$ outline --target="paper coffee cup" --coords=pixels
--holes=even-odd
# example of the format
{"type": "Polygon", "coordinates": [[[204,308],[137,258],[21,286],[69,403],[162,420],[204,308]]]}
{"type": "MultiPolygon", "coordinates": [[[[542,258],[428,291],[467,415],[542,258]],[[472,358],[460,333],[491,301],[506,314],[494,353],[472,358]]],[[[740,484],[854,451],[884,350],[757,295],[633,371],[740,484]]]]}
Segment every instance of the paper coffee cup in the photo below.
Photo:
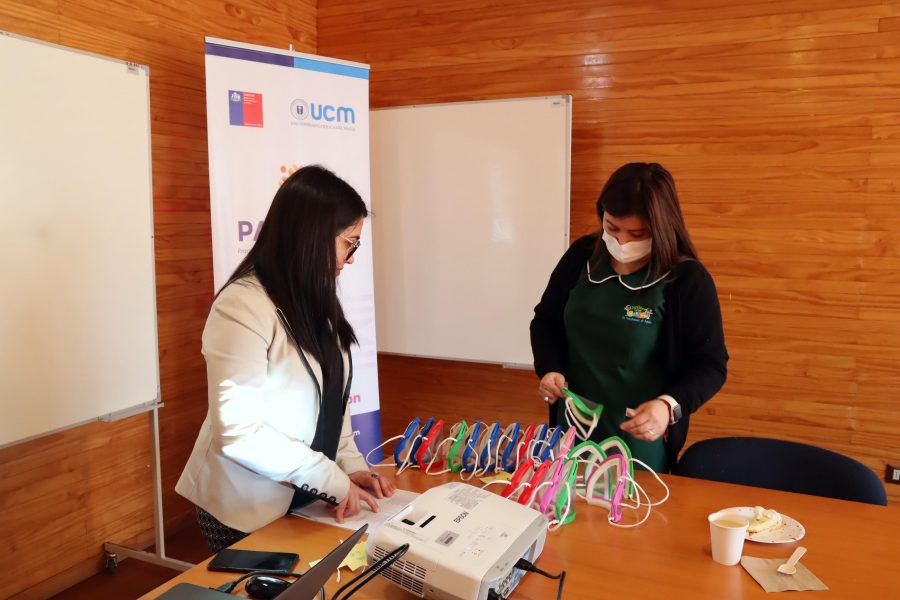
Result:
{"type": "Polygon", "coordinates": [[[710,529],[712,556],[713,560],[724,565],[736,565],[740,561],[745,537],[749,523],[749,518],[732,511],[725,510],[713,513],[708,516],[710,529]]]}

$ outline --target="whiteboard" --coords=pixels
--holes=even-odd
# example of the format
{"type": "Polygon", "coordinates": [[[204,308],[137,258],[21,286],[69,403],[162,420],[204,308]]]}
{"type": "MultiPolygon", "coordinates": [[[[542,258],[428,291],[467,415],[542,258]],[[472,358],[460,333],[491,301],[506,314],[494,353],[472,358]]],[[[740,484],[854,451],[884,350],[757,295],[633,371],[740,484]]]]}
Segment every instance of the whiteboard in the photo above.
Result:
{"type": "Polygon", "coordinates": [[[148,68],[0,32],[0,193],[4,227],[0,236],[0,271],[3,281],[0,305],[0,446],[99,418],[109,418],[160,402],[156,322],[150,148],[148,68]]]}
{"type": "Polygon", "coordinates": [[[371,116],[372,193],[377,343],[378,351],[408,355],[520,365],[532,364],[528,325],[552,270],[568,246],[571,133],[571,96],[558,96],[403,107],[375,110],[371,116]]]}

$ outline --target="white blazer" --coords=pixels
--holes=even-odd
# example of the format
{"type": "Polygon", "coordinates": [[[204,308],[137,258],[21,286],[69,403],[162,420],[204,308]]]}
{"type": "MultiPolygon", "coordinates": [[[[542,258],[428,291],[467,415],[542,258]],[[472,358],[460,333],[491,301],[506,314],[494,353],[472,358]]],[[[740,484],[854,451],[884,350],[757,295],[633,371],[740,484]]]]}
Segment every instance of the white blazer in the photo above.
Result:
{"type": "MultiPolygon", "coordinates": [[[[290,484],[309,487],[341,501],[347,496],[350,483],[347,473],[368,469],[368,465],[356,446],[350,420],[350,410],[346,411],[335,462],[310,448],[315,432],[318,415],[317,387],[280,321],[274,305],[257,279],[249,277],[227,286],[213,303],[202,337],[202,349],[207,365],[209,408],[191,455],[175,488],[176,492],[211,514],[225,525],[244,532],[251,532],[286,514],[294,493],[290,484]]],[[[321,387],[322,379],[321,366],[307,354],[307,359],[321,387]]],[[[349,357],[344,352],[344,385],[349,375],[349,357]]]]}

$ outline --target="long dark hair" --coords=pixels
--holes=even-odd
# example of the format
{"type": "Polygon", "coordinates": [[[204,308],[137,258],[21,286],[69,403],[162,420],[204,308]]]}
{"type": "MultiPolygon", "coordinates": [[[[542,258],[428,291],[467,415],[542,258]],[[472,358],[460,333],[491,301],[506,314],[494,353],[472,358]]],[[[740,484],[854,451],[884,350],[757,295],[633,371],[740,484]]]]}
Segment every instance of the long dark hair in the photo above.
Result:
{"type": "Polygon", "coordinates": [[[255,244],[230,277],[225,286],[254,273],[274,304],[283,313],[295,342],[321,365],[325,387],[329,385],[340,371],[338,344],[344,351],[357,341],[353,328],[346,319],[337,295],[335,236],[369,214],[363,199],[347,182],[321,166],[306,166],[293,173],[276,192],[255,244]]]}
{"type": "MultiPolygon", "coordinates": [[[[602,231],[604,214],[608,213],[615,217],[639,216],[647,222],[652,238],[651,267],[646,278],[653,280],[663,276],[684,260],[698,260],[698,254],[688,232],[683,216],[673,177],[664,167],[657,163],[629,163],[616,170],[606,182],[597,201],[596,208],[602,231]]],[[[601,235],[598,239],[595,256],[609,256],[601,235]]]]}

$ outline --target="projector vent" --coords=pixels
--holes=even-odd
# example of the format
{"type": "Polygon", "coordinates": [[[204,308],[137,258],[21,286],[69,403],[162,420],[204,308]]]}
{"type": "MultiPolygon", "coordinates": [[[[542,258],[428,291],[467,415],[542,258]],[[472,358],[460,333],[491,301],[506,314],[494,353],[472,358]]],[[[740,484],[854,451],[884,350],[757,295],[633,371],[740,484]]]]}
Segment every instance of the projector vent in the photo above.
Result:
{"type": "MultiPolygon", "coordinates": [[[[400,587],[420,597],[424,597],[424,581],[427,572],[426,569],[410,561],[406,561],[399,559],[391,564],[387,569],[381,571],[380,575],[400,587]]],[[[390,553],[381,547],[376,545],[373,554],[375,561],[379,560],[390,553]]]]}

